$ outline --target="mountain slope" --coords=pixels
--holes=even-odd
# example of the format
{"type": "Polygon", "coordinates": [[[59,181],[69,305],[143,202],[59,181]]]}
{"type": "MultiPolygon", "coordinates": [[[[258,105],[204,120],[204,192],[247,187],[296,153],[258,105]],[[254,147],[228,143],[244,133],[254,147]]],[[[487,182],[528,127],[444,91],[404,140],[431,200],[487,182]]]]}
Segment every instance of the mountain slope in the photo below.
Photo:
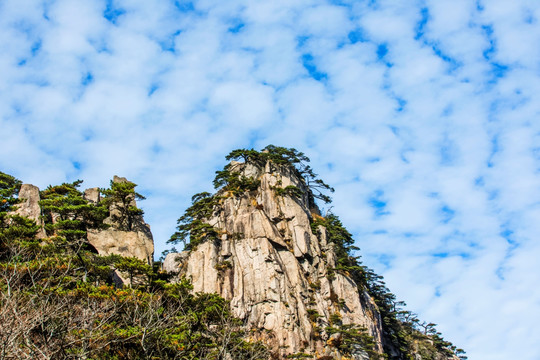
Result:
{"type": "Polygon", "coordinates": [[[191,279],[195,291],[216,293],[229,300],[232,312],[244,321],[253,339],[263,339],[277,357],[304,357],[326,359],[338,359],[344,356],[360,359],[394,358],[399,359],[456,359],[455,349],[430,327],[431,335],[420,333],[419,323],[411,313],[399,309],[399,304],[375,274],[361,264],[351,254],[354,249],[352,237],[333,214],[321,217],[314,198],[330,201],[324,190],[333,190],[316,176],[306,164],[309,159],[295,150],[270,146],[261,152],[240,149],[232,152],[227,158],[244,162],[233,161],[217,174],[215,185],[218,190],[216,194],[202,193],[194,196],[193,204],[179,220],[178,232],[172,237],[172,242],[185,241],[187,250],[179,254],[171,253],[165,258],[163,268],[170,272],[176,272],[191,279]]]}

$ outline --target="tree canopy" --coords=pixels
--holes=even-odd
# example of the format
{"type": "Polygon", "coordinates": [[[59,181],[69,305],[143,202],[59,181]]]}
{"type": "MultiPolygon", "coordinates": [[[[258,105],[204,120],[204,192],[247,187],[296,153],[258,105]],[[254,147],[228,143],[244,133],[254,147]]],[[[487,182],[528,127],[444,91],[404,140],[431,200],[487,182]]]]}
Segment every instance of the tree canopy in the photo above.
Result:
{"type": "MultiPolygon", "coordinates": [[[[249,342],[241,321],[233,317],[227,301],[215,294],[193,294],[190,282],[183,277],[173,284],[168,280],[171,276],[159,271],[159,264],[149,265],[137,258],[128,258],[117,255],[100,256],[84,245],[87,241],[84,231],[99,226],[103,219],[102,205],[86,201],[78,189],[81,181],[47,187],[41,194],[47,237],[38,239],[34,236],[40,227],[25,217],[7,215],[0,228],[0,345],[0,358],[13,359],[25,358],[48,359],[225,359],[268,359],[268,351],[260,342],[249,342]],[[115,270],[129,274],[131,287],[114,286],[112,275],[115,270]]],[[[20,181],[4,175],[0,184],[0,202],[4,204],[16,198],[20,181]]]]}
{"type": "MultiPolygon", "coordinates": [[[[331,198],[325,192],[333,193],[334,189],[323,181],[318,176],[308,164],[310,160],[305,154],[293,148],[287,148],[273,145],[269,145],[260,151],[252,149],[237,149],[232,151],[226,156],[226,160],[240,160],[246,163],[251,163],[263,168],[268,161],[276,165],[289,166],[296,174],[300,178],[305,182],[309,190],[309,197],[321,200],[325,203],[331,203],[331,198]]],[[[230,167],[226,166],[224,170],[216,172],[217,174],[214,184],[216,188],[223,187],[239,175],[229,173],[230,167]]]]}
{"type": "Polygon", "coordinates": [[[135,222],[136,218],[143,215],[144,211],[136,206],[136,200],[143,200],[146,198],[135,190],[136,184],[129,181],[117,181],[111,180],[109,189],[100,189],[100,191],[105,197],[102,201],[103,204],[111,209],[111,216],[113,220],[122,230],[131,231],[135,222]]]}

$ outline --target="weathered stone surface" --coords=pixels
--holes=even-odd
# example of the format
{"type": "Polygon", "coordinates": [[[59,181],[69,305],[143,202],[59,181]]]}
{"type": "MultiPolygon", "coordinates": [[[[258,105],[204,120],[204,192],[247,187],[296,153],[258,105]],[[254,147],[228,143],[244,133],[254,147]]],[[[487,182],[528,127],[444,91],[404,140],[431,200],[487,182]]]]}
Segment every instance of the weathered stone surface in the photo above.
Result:
{"type": "Polygon", "coordinates": [[[106,230],[89,230],[87,234],[89,243],[97,250],[100,255],[105,255],[116,254],[128,257],[136,257],[151,264],[154,250],[154,246],[152,238],[148,237],[146,233],[138,231],[124,231],[113,229],[108,229],[106,230]]]}
{"type": "Polygon", "coordinates": [[[118,183],[124,183],[128,182],[127,178],[118,176],[116,175],[114,175],[113,178],[113,182],[118,183]]]}
{"type": "Polygon", "coordinates": [[[181,270],[180,265],[185,263],[188,253],[186,252],[182,252],[184,253],[171,253],[166,256],[162,263],[162,270],[163,270],[170,273],[175,273],[180,271],[181,270]]]}
{"type": "Polygon", "coordinates": [[[96,188],[90,188],[85,190],[83,195],[84,199],[93,203],[96,204],[100,201],[100,193],[99,188],[95,187],[96,188]]]}
{"type": "Polygon", "coordinates": [[[38,238],[45,238],[45,232],[43,228],[43,222],[41,218],[41,209],[39,203],[40,199],[40,195],[39,188],[33,185],[29,184],[23,184],[19,191],[19,199],[23,201],[17,205],[17,209],[15,210],[15,214],[25,217],[35,221],[41,227],[37,235],[38,238]]]}
{"type": "Polygon", "coordinates": [[[330,356],[340,358],[339,351],[333,346],[323,329],[330,324],[330,318],[334,313],[340,316],[344,324],[356,324],[365,326],[378,344],[378,350],[382,352],[382,334],[380,317],[372,300],[365,292],[359,292],[357,286],[348,276],[337,274],[331,278],[326,271],[335,266],[336,259],[332,244],[328,244],[325,227],[319,227],[319,237],[312,233],[306,185],[288,169],[267,164],[264,170],[251,165],[244,168],[242,163],[233,163],[234,171],[242,170],[245,176],[257,177],[261,182],[258,190],[236,197],[226,194],[213,218],[207,220],[223,234],[220,240],[206,242],[189,252],[167,255],[163,269],[177,271],[191,278],[195,291],[214,292],[229,300],[234,314],[245,320],[247,324],[277,352],[283,356],[299,352],[306,352],[319,356],[330,356]],[[304,197],[278,196],[273,188],[294,185],[304,192],[304,197]]]}

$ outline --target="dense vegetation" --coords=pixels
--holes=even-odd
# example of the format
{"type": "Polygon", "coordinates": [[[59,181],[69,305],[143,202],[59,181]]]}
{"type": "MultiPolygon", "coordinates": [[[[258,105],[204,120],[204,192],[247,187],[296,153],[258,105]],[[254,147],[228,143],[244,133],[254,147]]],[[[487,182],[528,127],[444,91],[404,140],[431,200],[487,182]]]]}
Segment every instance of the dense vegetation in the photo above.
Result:
{"type": "MultiPolygon", "coordinates": [[[[82,193],[77,189],[81,182],[50,187],[42,192],[42,207],[47,237],[36,238],[39,228],[34,221],[16,215],[12,212],[18,202],[19,180],[0,172],[0,323],[0,359],[222,359],[229,356],[234,359],[267,359],[267,350],[259,343],[248,342],[241,323],[231,315],[227,302],[216,294],[192,294],[190,284],[185,278],[173,284],[158,269],[158,264],[150,265],[136,258],[127,258],[116,255],[103,257],[95,253],[86,238],[86,229],[107,227],[103,221],[109,215],[110,203],[106,198],[118,190],[113,188],[104,190],[105,201],[97,204],[85,200],[82,193]],[[113,284],[113,274],[116,270],[130,279],[131,286],[118,287],[113,284]]],[[[126,216],[137,216],[140,211],[129,211],[126,216]]],[[[134,197],[134,186],[132,186],[127,198],[134,197]]],[[[128,219],[122,219],[120,225],[129,223],[128,219]]]]}

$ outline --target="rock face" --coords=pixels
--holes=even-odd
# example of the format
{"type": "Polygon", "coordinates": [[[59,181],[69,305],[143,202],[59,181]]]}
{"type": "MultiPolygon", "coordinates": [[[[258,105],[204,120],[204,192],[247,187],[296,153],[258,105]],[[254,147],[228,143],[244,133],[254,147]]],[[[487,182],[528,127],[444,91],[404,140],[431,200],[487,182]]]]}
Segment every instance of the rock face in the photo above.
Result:
{"type": "Polygon", "coordinates": [[[89,188],[84,191],[84,195],[83,195],[85,199],[95,204],[97,204],[100,200],[101,198],[99,188],[89,188]]]}
{"type": "MultiPolygon", "coordinates": [[[[142,215],[135,218],[132,231],[126,231],[120,230],[118,225],[112,220],[112,216],[118,209],[118,205],[113,203],[111,211],[111,216],[103,221],[111,227],[105,230],[88,230],[88,240],[101,255],[117,254],[128,257],[136,257],[147,262],[148,264],[152,264],[153,260],[154,246],[152,234],[149,225],[145,223],[142,215]]],[[[41,218],[41,209],[39,204],[40,198],[40,191],[38,187],[30,184],[23,184],[20,189],[19,194],[19,199],[24,200],[17,207],[15,214],[26,217],[35,221],[41,228],[37,235],[38,239],[46,236],[43,226],[43,221],[41,218]]],[[[84,190],[84,198],[89,201],[95,204],[101,201],[99,188],[92,188],[84,190]]],[[[115,176],[113,181],[120,182],[124,182],[128,180],[115,176]]],[[[134,198],[130,205],[137,206],[134,198]]]]}
{"type": "Polygon", "coordinates": [[[145,261],[149,264],[152,264],[154,248],[152,237],[147,235],[147,233],[139,231],[124,231],[112,229],[107,229],[105,230],[89,230],[87,234],[89,243],[97,250],[100,255],[118,254],[127,257],[135,257],[145,261]]]}
{"type": "MultiPolygon", "coordinates": [[[[238,197],[224,192],[217,211],[207,222],[219,230],[220,237],[219,241],[207,241],[188,252],[180,254],[168,254],[164,262],[164,270],[175,271],[192,279],[194,291],[217,293],[229,300],[234,314],[245,320],[257,338],[263,339],[281,356],[303,352],[321,357],[340,358],[339,353],[324,328],[332,323],[331,317],[339,317],[343,324],[357,324],[365,327],[376,342],[377,351],[382,352],[382,330],[380,317],[374,303],[367,293],[361,291],[351,278],[343,274],[328,271],[336,266],[336,257],[332,243],[328,243],[326,229],[320,225],[316,235],[311,231],[311,220],[317,213],[310,213],[306,185],[287,167],[276,166],[269,162],[264,168],[234,162],[231,167],[245,176],[261,180],[257,190],[244,193],[238,197]],[[279,195],[274,188],[285,188],[290,185],[295,186],[304,194],[301,198],[287,195],[279,195]]],[[[361,359],[365,355],[359,354],[354,358],[361,359]]]]}
{"type": "Polygon", "coordinates": [[[29,184],[23,184],[19,191],[19,199],[23,201],[17,205],[17,209],[15,210],[15,214],[34,220],[37,224],[41,226],[40,230],[36,236],[39,238],[45,238],[45,232],[43,226],[43,221],[41,218],[41,209],[39,203],[40,199],[40,195],[39,188],[33,185],[29,184]]]}

